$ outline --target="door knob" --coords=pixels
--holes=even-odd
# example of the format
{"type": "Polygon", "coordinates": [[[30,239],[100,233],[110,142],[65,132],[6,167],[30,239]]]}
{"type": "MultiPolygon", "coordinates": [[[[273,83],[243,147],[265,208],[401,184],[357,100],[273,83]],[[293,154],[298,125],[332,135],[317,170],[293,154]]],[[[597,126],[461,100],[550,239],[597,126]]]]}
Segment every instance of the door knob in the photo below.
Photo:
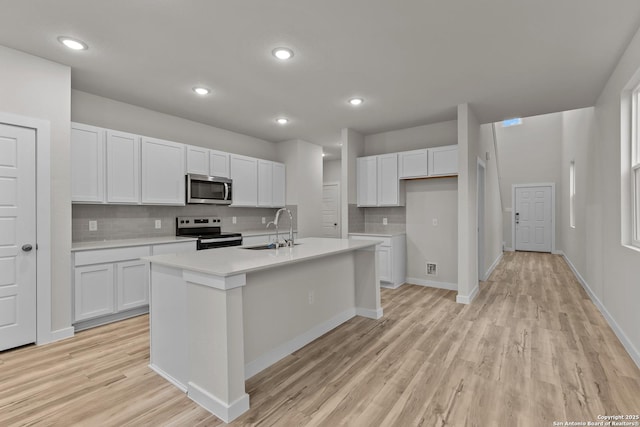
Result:
{"type": "Polygon", "coordinates": [[[22,250],[26,252],[28,252],[32,250],[32,245],[30,244],[26,244],[22,246],[22,250]]]}
{"type": "Polygon", "coordinates": [[[337,226],[337,223],[334,223],[334,226],[337,226]]]}

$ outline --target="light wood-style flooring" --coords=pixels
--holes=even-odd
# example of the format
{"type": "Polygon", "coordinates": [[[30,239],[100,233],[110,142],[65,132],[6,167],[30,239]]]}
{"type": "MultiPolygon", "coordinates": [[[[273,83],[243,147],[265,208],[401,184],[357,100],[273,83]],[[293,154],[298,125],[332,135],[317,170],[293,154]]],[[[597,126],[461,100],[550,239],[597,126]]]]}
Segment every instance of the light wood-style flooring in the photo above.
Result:
{"type": "MultiPolygon", "coordinates": [[[[479,297],[469,306],[455,304],[455,292],[408,285],[382,292],[384,317],[378,321],[357,317],[247,381],[252,409],[230,425],[298,426],[552,426],[554,421],[596,421],[598,415],[640,414],[640,372],[561,258],[550,254],[507,253],[489,281],[482,283],[479,297]]],[[[26,425],[141,426],[216,426],[222,423],[148,368],[148,316],[140,317],[78,333],[73,339],[41,347],[30,346],[0,353],[0,426],[26,425]]]]}

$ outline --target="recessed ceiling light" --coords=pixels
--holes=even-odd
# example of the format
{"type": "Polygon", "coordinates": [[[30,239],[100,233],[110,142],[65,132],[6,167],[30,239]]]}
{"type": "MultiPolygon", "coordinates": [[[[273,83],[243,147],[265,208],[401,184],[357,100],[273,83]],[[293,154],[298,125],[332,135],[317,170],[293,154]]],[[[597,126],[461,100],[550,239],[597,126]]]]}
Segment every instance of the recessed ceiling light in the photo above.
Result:
{"type": "Polygon", "coordinates": [[[361,98],[355,97],[357,98],[352,98],[347,102],[353,106],[358,106],[362,104],[365,101],[361,98]]]}
{"type": "Polygon", "coordinates": [[[327,154],[326,153],[322,153],[322,157],[325,157],[327,154]]]}
{"type": "Polygon", "coordinates": [[[287,124],[289,121],[289,119],[282,117],[281,118],[277,118],[276,121],[278,124],[283,125],[287,124]]]}
{"type": "Polygon", "coordinates": [[[273,50],[272,53],[277,59],[283,60],[287,60],[293,57],[294,53],[291,49],[283,47],[278,47],[273,50]]]}
{"type": "Polygon", "coordinates": [[[68,48],[74,50],[87,50],[88,48],[87,44],[79,40],[64,36],[60,36],[57,40],[68,48]]]}
{"type": "Polygon", "coordinates": [[[196,94],[201,95],[206,95],[210,93],[210,89],[202,87],[194,87],[193,90],[196,94]]]}

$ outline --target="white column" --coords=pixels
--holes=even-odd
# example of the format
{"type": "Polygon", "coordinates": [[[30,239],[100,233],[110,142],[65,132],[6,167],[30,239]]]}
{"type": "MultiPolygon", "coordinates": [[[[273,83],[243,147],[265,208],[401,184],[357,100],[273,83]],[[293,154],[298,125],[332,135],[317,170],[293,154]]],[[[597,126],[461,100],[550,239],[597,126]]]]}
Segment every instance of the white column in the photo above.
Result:
{"type": "Polygon", "coordinates": [[[378,251],[379,245],[376,246],[354,251],[355,300],[356,312],[357,315],[374,319],[382,318],[383,310],[380,303],[380,283],[378,259],[378,251]]]}

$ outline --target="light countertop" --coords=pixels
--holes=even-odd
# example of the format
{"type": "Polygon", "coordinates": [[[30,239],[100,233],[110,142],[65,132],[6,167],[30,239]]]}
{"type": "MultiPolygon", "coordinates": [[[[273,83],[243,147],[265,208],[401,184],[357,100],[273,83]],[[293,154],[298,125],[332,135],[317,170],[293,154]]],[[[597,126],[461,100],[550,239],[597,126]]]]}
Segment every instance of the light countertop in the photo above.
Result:
{"type": "Polygon", "coordinates": [[[405,232],[393,232],[391,233],[350,233],[347,235],[352,236],[363,236],[382,237],[392,237],[400,235],[404,235],[407,233],[405,232]]]}
{"type": "MultiPolygon", "coordinates": [[[[274,228],[265,229],[267,228],[263,229],[251,230],[244,231],[240,231],[240,232],[243,236],[244,237],[259,236],[268,235],[272,235],[276,232],[274,228]]],[[[279,230],[279,234],[281,235],[288,234],[289,230],[289,228],[284,228],[279,230]]],[[[294,229],[292,232],[297,233],[297,229],[294,229]]]]}
{"type": "Polygon", "coordinates": [[[196,238],[171,236],[161,236],[159,237],[149,237],[129,239],[98,241],[76,242],[72,242],[71,252],[78,251],[123,247],[142,246],[157,244],[178,243],[198,240],[196,238]]]}
{"type": "Polygon", "coordinates": [[[231,247],[203,250],[193,253],[172,254],[152,256],[142,258],[152,263],[223,277],[277,267],[331,255],[372,247],[381,242],[373,240],[358,240],[323,238],[305,238],[297,241],[298,245],[292,248],[286,248],[262,250],[251,250],[240,247],[231,247]]]}

